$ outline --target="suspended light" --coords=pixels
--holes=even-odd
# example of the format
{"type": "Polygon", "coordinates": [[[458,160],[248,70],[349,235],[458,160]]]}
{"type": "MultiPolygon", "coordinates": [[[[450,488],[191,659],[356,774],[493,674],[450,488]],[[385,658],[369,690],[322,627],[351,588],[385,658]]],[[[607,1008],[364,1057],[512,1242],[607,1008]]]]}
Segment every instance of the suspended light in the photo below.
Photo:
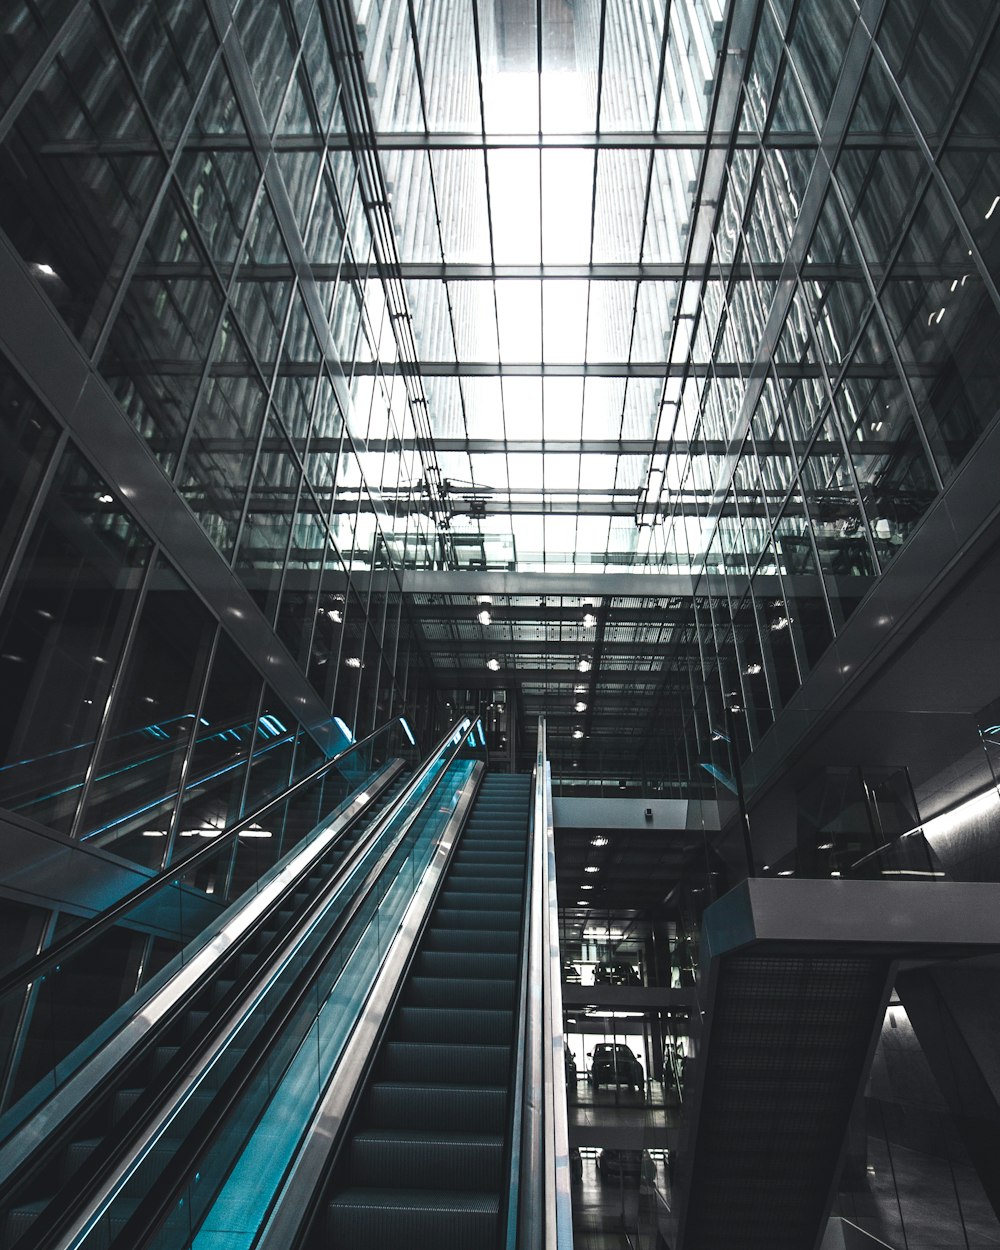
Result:
{"type": "Polygon", "coordinates": [[[487,668],[492,671],[498,671],[500,668],[500,661],[494,657],[492,657],[487,660],[487,668]]]}
{"type": "Polygon", "coordinates": [[[574,728],[572,732],[572,738],[578,740],[584,738],[584,731],[580,728],[574,728]]]}
{"type": "Polygon", "coordinates": [[[359,669],[362,667],[362,660],[358,657],[350,656],[345,659],[345,665],[350,668],[359,669]]]}
{"type": "Polygon", "coordinates": [[[490,625],[492,619],[491,614],[488,609],[484,608],[478,612],[477,617],[478,622],[485,626],[490,625]]]}
{"type": "Polygon", "coordinates": [[[585,673],[590,671],[592,666],[591,661],[585,658],[581,658],[577,663],[576,667],[578,672],[585,673]]]}
{"type": "Polygon", "coordinates": [[[581,713],[587,710],[587,703],[581,700],[576,702],[574,706],[574,710],[578,713],[581,713]]]}

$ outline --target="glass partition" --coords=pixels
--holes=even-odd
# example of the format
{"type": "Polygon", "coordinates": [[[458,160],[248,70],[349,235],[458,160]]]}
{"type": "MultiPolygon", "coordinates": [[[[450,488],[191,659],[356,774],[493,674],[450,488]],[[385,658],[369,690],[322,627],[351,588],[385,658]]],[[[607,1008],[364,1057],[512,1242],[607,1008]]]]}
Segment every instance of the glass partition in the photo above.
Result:
{"type": "Polygon", "coordinates": [[[0,986],[0,1012],[20,1020],[8,1058],[0,1138],[13,1131],[34,1106],[57,1090],[114,1028],[120,1008],[171,961],[177,969],[202,950],[201,934],[212,935],[235,901],[265,889],[283,858],[317,838],[352,801],[370,799],[366,787],[382,789],[382,775],[392,761],[413,763],[415,752],[409,728],[398,718],[333,759],[328,766],[285,797],[227,829],[206,819],[181,846],[185,859],[115,906],[112,921],[94,933],[91,921],[67,916],[54,941],[72,943],[54,966],[36,968],[33,960],[22,977],[16,969],[0,986]],[[74,933],[81,932],[81,940],[73,945],[74,933]]]}

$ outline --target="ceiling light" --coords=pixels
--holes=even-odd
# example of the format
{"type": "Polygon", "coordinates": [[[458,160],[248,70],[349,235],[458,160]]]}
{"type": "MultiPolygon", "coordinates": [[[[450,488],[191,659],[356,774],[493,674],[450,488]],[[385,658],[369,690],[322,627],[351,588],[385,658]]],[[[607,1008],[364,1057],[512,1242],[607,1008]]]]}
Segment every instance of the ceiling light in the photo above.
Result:
{"type": "Polygon", "coordinates": [[[771,631],[778,632],[788,628],[789,624],[789,618],[785,615],[780,615],[771,622],[770,627],[771,631]]]}
{"type": "Polygon", "coordinates": [[[579,728],[574,728],[572,732],[572,738],[576,740],[581,740],[584,736],[584,731],[579,728]]]}
{"type": "MultiPolygon", "coordinates": [[[[993,200],[989,209],[985,215],[985,219],[988,220],[992,217],[1000,201],[1000,195],[993,198],[993,200]]],[[[38,266],[39,269],[47,269],[47,266],[38,266]]]]}
{"type": "Polygon", "coordinates": [[[827,843],[819,844],[818,849],[824,851],[829,851],[835,849],[835,844],[832,842],[825,842],[827,843]]]}
{"type": "Polygon", "coordinates": [[[337,609],[329,609],[326,613],[327,617],[334,623],[342,623],[343,619],[343,616],[341,611],[337,609]]]}
{"type": "Polygon", "coordinates": [[[478,612],[477,619],[481,625],[487,626],[491,624],[492,617],[488,609],[484,608],[478,612]]]}
{"type": "Polygon", "coordinates": [[[751,676],[759,675],[762,671],[762,667],[760,663],[753,662],[747,665],[745,671],[747,675],[753,675],[751,676]]]}
{"type": "Polygon", "coordinates": [[[576,667],[579,672],[586,673],[591,670],[592,665],[590,660],[582,657],[577,663],[576,667]]]}
{"type": "Polygon", "coordinates": [[[492,605],[492,596],[484,594],[476,596],[476,602],[480,605],[492,605]]]}
{"type": "Polygon", "coordinates": [[[597,836],[591,839],[591,845],[598,847],[602,847],[608,845],[608,838],[603,836],[597,836]]]}
{"type": "Polygon", "coordinates": [[[579,888],[582,890],[591,890],[595,887],[589,884],[581,884],[579,888]]]}
{"type": "Polygon", "coordinates": [[[56,277],[56,271],[46,263],[35,263],[34,268],[38,273],[48,277],[56,277]]]}
{"type": "Polygon", "coordinates": [[[109,504],[113,502],[113,496],[109,493],[105,492],[98,495],[98,502],[105,504],[109,504]]]}
{"type": "Polygon", "coordinates": [[[496,657],[491,655],[489,659],[486,662],[486,666],[490,671],[492,673],[496,673],[500,671],[500,662],[496,657]]]}
{"type": "Polygon", "coordinates": [[[778,873],[779,876],[784,877],[792,877],[794,870],[783,870],[778,873]]]}
{"type": "Polygon", "coordinates": [[[583,619],[583,626],[586,628],[593,628],[596,624],[597,617],[591,612],[585,612],[583,619]]]}
{"type": "Polygon", "coordinates": [[[585,872],[593,874],[600,871],[599,867],[595,865],[589,865],[585,867],[585,872]]]}
{"type": "Polygon", "coordinates": [[[581,700],[576,702],[574,706],[574,710],[579,713],[586,711],[587,707],[587,703],[581,700]]]}
{"type": "Polygon", "coordinates": [[[360,669],[362,666],[361,658],[352,656],[346,658],[345,661],[346,666],[355,669],[360,669]]]}

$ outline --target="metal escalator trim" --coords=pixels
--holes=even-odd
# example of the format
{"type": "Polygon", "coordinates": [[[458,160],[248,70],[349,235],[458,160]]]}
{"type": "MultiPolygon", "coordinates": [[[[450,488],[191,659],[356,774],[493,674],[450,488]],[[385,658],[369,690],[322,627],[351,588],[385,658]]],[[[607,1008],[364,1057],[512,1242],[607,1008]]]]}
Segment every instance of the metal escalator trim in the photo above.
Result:
{"type": "MultiPolygon", "coordinates": [[[[182,955],[187,960],[171,975],[169,965],[140,992],[142,1003],[111,1030],[107,1039],[0,1147],[0,1174],[9,1182],[71,1117],[76,1118],[92,1095],[122,1065],[135,1047],[145,1041],[150,1030],[160,1027],[211,974],[214,968],[275,908],[325,851],[355,825],[374,798],[390,786],[403,768],[402,761],[393,761],[337,807],[326,830],[273,869],[263,888],[244,904],[239,899],[218,919],[222,926],[203,943],[199,936],[182,955]]],[[[20,1102],[9,1109],[16,1114],[24,1103],[20,1102]]],[[[129,1012],[127,1002],[117,1015],[129,1012]]],[[[344,865],[354,862],[350,855],[344,865]]]]}
{"type": "Polygon", "coordinates": [[[33,982],[118,922],[134,908],[218,851],[220,847],[268,815],[270,811],[345,762],[349,756],[367,745],[394,725],[405,723],[402,717],[397,717],[343,750],[223,831],[220,835],[171,864],[77,929],[0,978],[0,999],[19,986],[33,982]]]}
{"type": "MultiPolygon", "coordinates": [[[[180,1074],[120,1158],[92,1188],[75,1210],[62,1211],[57,1244],[64,1250],[78,1246],[165,1131],[176,1113],[196,1092],[199,1081],[221,1055],[251,1013],[278,980],[325,915],[327,908],[393,822],[450,746],[440,772],[442,778],[463,749],[469,718],[465,717],[445,735],[422,766],[339,867],[335,875],[306,908],[286,938],[257,973],[251,987],[222,1022],[195,1061],[180,1074]]],[[[315,975],[352,922],[400,843],[433,797],[437,782],[408,814],[352,894],[319,948],[274,1010],[254,1044],[259,1048],[254,1059],[242,1065],[226,1082],[213,1109],[212,1124],[205,1136],[217,1130],[228,1108],[233,1105],[253,1079],[260,1065],[267,1062],[268,1046],[299,1005],[315,975]]],[[[165,1169],[162,1190],[169,1190],[173,1171],[186,1165],[187,1149],[165,1169]]],[[[173,1200],[170,1194],[164,1197],[161,1206],[173,1200]]]]}
{"type": "Polygon", "coordinates": [[[333,1072],[255,1244],[256,1250],[288,1250],[302,1244],[305,1233],[315,1219],[326,1179],[344,1142],[356,1104],[375,1059],[387,1025],[404,984],[459,841],[458,835],[468,818],[485,770],[478,764],[441,835],[435,851],[399,927],[353,1031],[333,1072]]]}
{"type": "Polygon", "coordinates": [[[540,716],[538,727],[529,869],[527,954],[519,1033],[513,1123],[522,1129],[512,1137],[505,1246],[511,1250],[573,1250],[571,1185],[564,1072],[565,1054],[562,1020],[561,967],[555,870],[553,809],[550,766],[547,757],[545,717],[540,716]]]}

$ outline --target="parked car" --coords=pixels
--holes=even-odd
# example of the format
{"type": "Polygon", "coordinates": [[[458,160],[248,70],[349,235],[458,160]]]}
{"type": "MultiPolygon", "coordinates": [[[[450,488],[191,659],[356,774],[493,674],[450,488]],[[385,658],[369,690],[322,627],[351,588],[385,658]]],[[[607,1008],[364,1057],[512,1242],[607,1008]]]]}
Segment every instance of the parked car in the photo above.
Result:
{"type": "Polygon", "coordinates": [[[638,1185],[641,1181],[652,1182],[656,1175],[656,1165],[647,1151],[633,1150],[623,1150],[606,1148],[599,1152],[597,1160],[597,1170],[602,1181],[638,1185]]]}
{"type": "Polygon", "coordinates": [[[636,967],[624,962],[616,962],[614,963],[600,963],[596,965],[594,975],[594,984],[625,985],[640,985],[642,981],[636,967]]]}
{"type": "Polygon", "coordinates": [[[599,1088],[602,1084],[634,1087],[638,1091],[644,1090],[644,1073],[639,1061],[630,1049],[622,1044],[597,1044],[590,1057],[591,1064],[588,1076],[592,1087],[599,1088]]]}

